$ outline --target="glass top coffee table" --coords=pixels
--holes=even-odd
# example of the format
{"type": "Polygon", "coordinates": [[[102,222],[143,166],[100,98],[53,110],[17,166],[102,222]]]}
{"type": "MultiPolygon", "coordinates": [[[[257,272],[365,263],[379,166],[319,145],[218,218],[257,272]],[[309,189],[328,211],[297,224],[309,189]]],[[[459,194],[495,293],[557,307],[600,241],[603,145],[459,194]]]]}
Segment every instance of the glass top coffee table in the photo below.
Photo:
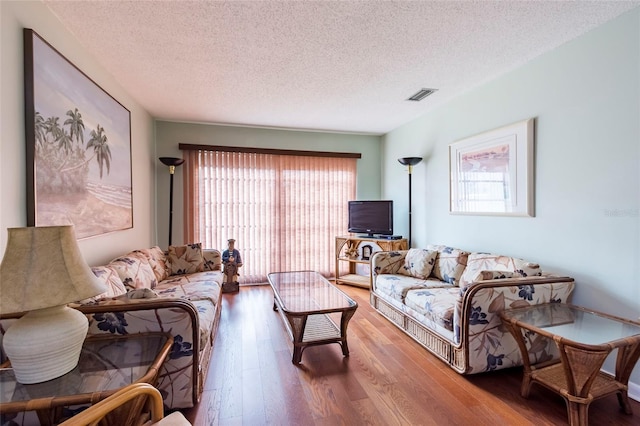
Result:
{"type": "Polygon", "coordinates": [[[268,280],[274,292],[274,304],[273,309],[279,311],[285,325],[294,345],[292,363],[300,364],[303,350],[308,346],[335,343],[339,343],[342,348],[343,355],[348,357],[349,353],[347,342],[347,328],[349,321],[357,309],[357,303],[318,273],[313,271],[298,271],[294,272],[278,272],[268,274],[268,280]],[[340,316],[338,325],[331,316],[336,314],[340,316]]]}
{"type": "Polygon", "coordinates": [[[521,391],[523,397],[528,397],[531,385],[536,382],[561,395],[566,399],[570,425],[588,425],[588,405],[595,399],[616,393],[621,407],[627,415],[632,413],[627,394],[629,377],[640,355],[640,324],[610,315],[567,304],[552,303],[506,310],[500,314],[504,324],[508,327],[518,344],[523,358],[524,376],[521,391]],[[535,338],[535,334],[541,335],[553,340],[559,350],[560,360],[532,365],[528,355],[528,349],[535,338]],[[618,349],[615,377],[601,371],[602,364],[613,349],[618,349]]]}

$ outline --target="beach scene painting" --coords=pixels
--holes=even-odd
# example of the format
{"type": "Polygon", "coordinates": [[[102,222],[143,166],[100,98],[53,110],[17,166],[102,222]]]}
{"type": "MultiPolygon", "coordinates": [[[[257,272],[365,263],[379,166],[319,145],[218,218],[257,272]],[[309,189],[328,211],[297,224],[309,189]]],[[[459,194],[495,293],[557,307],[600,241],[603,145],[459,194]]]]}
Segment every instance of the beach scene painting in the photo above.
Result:
{"type": "Polygon", "coordinates": [[[28,172],[27,183],[28,193],[28,226],[74,225],[77,238],[81,239],[133,227],[130,112],[64,57],[32,30],[25,29],[25,98],[26,105],[28,172]]]}

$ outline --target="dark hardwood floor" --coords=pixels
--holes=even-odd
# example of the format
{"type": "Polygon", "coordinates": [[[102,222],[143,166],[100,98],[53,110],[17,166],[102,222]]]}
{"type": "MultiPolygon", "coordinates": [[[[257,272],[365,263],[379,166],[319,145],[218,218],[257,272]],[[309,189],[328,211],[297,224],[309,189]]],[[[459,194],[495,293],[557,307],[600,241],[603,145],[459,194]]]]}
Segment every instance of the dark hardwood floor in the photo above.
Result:
{"type": "MultiPolygon", "coordinates": [[[[272,292],[269,286],[241,287],[240,293],[223,295],[222,317],[209,372],[200,405],[183,412],[194,425],[339,425],[568,425],[564,399],[534,384],[529,400],[522,398],[519,393],[522,372],[519,368],[468,376],[459,375],[408,337],[370,307],[367,290],[348,286],[339,286],[359,303],[359,307],[348,327],[350,357],[343,357],[338,344],[310,347],[304,351],[301,365],[297,367],[291,363],[292,347],[278,313],[272,310],[272,292]]],[[[633,416],[620,412],[616,396],[611,396],[593,402],[589,410],[590,425],[640,425],[640,403],[632,400],[633,416]]]]}

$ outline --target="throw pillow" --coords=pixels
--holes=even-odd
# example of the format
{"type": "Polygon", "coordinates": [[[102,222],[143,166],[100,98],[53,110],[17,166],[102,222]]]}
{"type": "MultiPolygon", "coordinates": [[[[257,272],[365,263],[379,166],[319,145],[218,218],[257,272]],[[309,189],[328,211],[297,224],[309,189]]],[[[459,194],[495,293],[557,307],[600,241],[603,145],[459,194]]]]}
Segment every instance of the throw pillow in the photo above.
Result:
{"type": "Polygon", "coordinates": [[[409,249],[405,257],[404,271],[410,276],[422,279],[427,279],[431,273],[435,263],[437,252],[425,249],[409,249]]]}
{"type": "Polygon", "coordinates": [[[164,253],[158,246],[154,246],[154,247],[146,249],[136,250],[136,252],[142,253],[147,259],[155,275],[158,282],[161,282],[169,277],[169,272],[167,266],[167,261],[164,253]]]}
{"type": "Polygon", "coordinates": [[[134,251],[111,261],[108,265],[116,271],[127,289],[150,288],[155,288],[157,281],[155,274],[148,261],[146,256],[138,251],[134,251]]]}
{"type": "Polygon", "coordinates": [[[469,254],[469,252],[443,245],[429,245],[426,249],[438,251],[438,255],[431,275],[435,278],[453,285],[458,285],[461,277],[467,265],[467,261],[469,254]]]}
{"type": "Polygon", "coordinates": [[[181,275],[198,272],[202,272],[204,269],[204,260],[202,252],[201,243],[195,243],[181,246],[170,246],[168,250],[168,259],[170,266],[171,275],[181,275]]]}
{"type": "Polygon", "coordinates": [[[94,274],[106,287],[107,291],[96,296],[79,301],[80,304],[88,304],[99,300],[103,298],[115,297],[126,293],[127,289],[120,278],[117,272],[112,268],[108,266],[96,266],[90,268],[94,274]]]}

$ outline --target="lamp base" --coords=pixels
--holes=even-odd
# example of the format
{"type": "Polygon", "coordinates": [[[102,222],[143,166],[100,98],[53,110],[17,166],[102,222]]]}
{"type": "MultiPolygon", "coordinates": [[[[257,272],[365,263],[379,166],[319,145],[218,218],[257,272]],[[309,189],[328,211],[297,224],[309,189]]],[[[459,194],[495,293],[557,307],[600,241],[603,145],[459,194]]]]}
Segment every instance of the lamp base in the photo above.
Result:
{"type": "Polygon", "coordinates": [[[4,349],[10,361],[17,381],[23,384],[30,384],[44,382],[61,376],[67,373],[77,366],[82,346],[88,330],[88,321],[84,314],[65,305],[28,312],[9,327],[4,336],[3,341],[4,349]]]}

